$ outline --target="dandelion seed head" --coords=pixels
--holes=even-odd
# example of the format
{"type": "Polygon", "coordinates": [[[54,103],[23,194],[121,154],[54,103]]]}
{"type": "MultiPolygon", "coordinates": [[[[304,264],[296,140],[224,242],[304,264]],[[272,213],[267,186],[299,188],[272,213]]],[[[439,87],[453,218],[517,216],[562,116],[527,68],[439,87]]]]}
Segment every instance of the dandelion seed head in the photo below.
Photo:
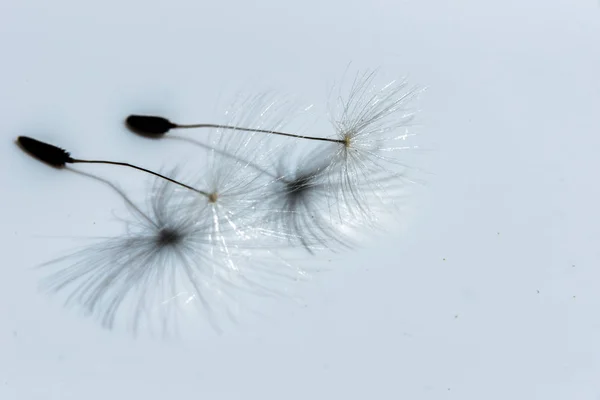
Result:
{"type": "Polygon", "coordinates": [[[385,163],[393,163],[397,160],[394,155],[383,153],[390,152],[398,152],[411,148],[397,142],[404,142],[413,134],[408,131],[416,112],[411,107],[411,103],[422,90],[417,87],[409,87],[408,80],[393,81],[381,87],[376,86],[375,81],[377,74],[371,70],[356,75],[347,92],[341,86],[330,111],[330,116],[337,136],[344,144],[338,151],[337,157],[339,162],[346,163],[351,162],[356,163],[370,161],[373,169],[381,166],[385,163]]]}
{"type": "Polygon", "coordinates": [[[353,133],[351,132],[347,132],[343,133],[343,140],[344,146],[346,149],[350,149],[352,146],[352,139],[353,133]]]}
{"type": "Polygon", "coordinates": [[[407,79],[393,81],[379,88],[375,82],[377,74],[373,71],[358,72],[347,90],[343,84],[338,89],[330,111],[330,118],[335,131],[335,137],[343,144],[333,149],[328,170],[329,185],[339,204],[343,204],[355,216],[370,224],[377,218],[372,209],[378,204],[393,202],[399,187],[411,181],[404,178],[409,167],[407,163],[406,152],[416,148],[407,142],[415,135],[411,130],[415,114],[412,102],[422,90],[417,87],[409,87],[407,79]]]}
{"type": "MultiPolygon", "coordinates": [[[[273,187],[286,188],[285,180],[273,166],[273,160],[279,157],[279,146],[273,146],[273,137],[264,133],[239,131],[218,127],[204,133],[205,152],[202,156],[203,162],[197,173],[194,186],[204,188],[209,194],[206,199],[198,199],[197,206],[204,207],[207,202],[213,213],[213,229],[217,238],[221,229],[229,227],[238,238],[246,244],[253,240],[285,237],[288,231],[281,226],[269,226],[262,221],[269,203],[269,196],[273,187]]],[[[252,129],[281,130],[291,120],[290,113],[293,108],[290,102],[278,99],[273,93],[264,93],[257,95],[245,96],[241,95],[228,107],[223,120],[218,122],[225,126],[241,126],[252,129]]],[[[301,186],[285,189],[300,192],[301,186]]]]}

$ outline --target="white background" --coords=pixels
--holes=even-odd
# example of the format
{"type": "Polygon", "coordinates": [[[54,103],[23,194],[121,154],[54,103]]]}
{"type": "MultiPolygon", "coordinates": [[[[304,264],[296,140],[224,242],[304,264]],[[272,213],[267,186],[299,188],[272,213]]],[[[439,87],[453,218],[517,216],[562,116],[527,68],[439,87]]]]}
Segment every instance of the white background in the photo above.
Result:
{"type": "Polygon", "coordinates": [[[460,1],[425,0],[321,1],[105,1],[101,2],[4,0],[0,4],[0,153],[2,182],[0,296],[0,399],[457,399],[600,399],[600,333],[599,210],[600,6],[596,0],[460,1]],[[341,77],[349,61],[357,69],[380,67],[385,78],[409,75],[411,81],[429,87],[421,100],[419,140],[429,150],[421,160],[431,174],[411,206],[410,224],[363,248],[338,256],[331,264],[333,271],[321,276],[304,291],[307,307],[280,308],[272,320],[231,329],[221,336],[206,331],[187,341],[136,339],[122,332],[106,331],[39,292],[35,265],[57,255],[56,248],[67,246],[57,236],[96,236],[118,201],[111,192],[74,174],[52,170],[24,155],[12,141],[23,133],[61,145],[80,155],[126,160],[152,166],[168,165],[176,158],[156,144],[128,134],[121,122],[131,112],[154,112],[189,121],[214,119],[213,104],[225,89],[273,89],[315,102],[323,101],[332,82],[341,77]]]}

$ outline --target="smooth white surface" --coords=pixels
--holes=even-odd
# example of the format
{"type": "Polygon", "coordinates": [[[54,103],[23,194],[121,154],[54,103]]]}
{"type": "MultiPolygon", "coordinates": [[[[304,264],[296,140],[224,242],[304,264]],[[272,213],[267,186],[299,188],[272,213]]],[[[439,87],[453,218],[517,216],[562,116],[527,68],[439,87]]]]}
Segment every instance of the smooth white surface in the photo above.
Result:
{"type": "Polygon", "coordinates": [[[91,2],[59,1],[5,1],[0,4],[2,178],[1,237],[3,260],[0,272],[0,399],[157,399],[168,398],[249,399],[600,399],[600,313],[598,147],[600,92],[600,8],[596,0],[504,1],[274,1],[117,1],[91,2]],[[307,308],[282,309],[274,322],[260,323],[218,336],[212,332],[200,333],[196,340],[163,342],[104,331],[38,292],[35,265],[56,255],[55,240],[39,236],[94,236],[118,201],[110,192],[78,176],[56,172],[24,155],[12,142],[20,134],[30,135],[69,147],[71,151],[155,165],[170,165],[160,146],[126,133],[121,120],[131,112],[154,112],[185,120],[212,120],[215,101],[225,89],[276,90],[316,102],[323,101],[332,82],[340,77],[350,60],[357,69],[379,67],[387,78],[409,74],[412,81],[430,88],[420,101],[423,144],[432,149],[422,160],[432,172],[408,229],[334,261],[333,270],[306,289],[307,308]]]}

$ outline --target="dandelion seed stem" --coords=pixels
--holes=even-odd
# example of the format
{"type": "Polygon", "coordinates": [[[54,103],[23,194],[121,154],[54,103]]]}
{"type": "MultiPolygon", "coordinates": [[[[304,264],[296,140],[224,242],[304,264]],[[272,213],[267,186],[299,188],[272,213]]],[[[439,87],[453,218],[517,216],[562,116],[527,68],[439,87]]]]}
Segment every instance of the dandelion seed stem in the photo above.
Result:
{"type": "Polygon", "coordinates": [[[249,132],[266,133],[270,134],[309,140],[325,141],[339,143],[344,143],[344,140],[335,139],[329,138],[319,137],[300,135],[278,131],[268,130],[249,128],[240,127],[228,125],[210,124],[198,124],[184,125],[176,124],[175,128],[183,129],[206,128],[210,128],[232,130],[244,131],[249,132]]]}
{"type": "Polygon", "coordinates": [[[153,175],[197,193],[210,198],[211,195],[207,192],[198,189],[148,169],[124,162],[101,160],[86,160],[73,158],[69,152],[56,146],[25,136],[19,136],[16,143],[25,151],[35,158],[56,168],[62,168],[67,164],[78,163],[101,164],[105,164],[129,167],[153,175]]]}
{"type": "Polygon", "coordinates": [[[178,185],[187,189],[208,197],[211,196],[206,192],[198,189],[173,179],[148,169],[131,164],[122,162],[111,161],[101,160],[90,160],[72,159],[71,163],[78,163],[101,164],[107,164],[112,165],[123,166],[131,168],[148,173],[150,174],[166,180],[170,182],[178,185]]]}
{"type": "Polygon", "coordinates": [[[185,129],[208,128],[232,130],[251,132],[264,133],[302,139],[331,142],[336,143],[345,143],[344,140],[320,137],[308,136],[289,133],[271,130],[250,128],[229,125],[213,124],[179,124],[172,122],[166,118],[158,116],[144,115],[129,115],[125,121],[128,127],[133,131],[141,135],[154,138],[162,136],[172,129],[185,129]]]}

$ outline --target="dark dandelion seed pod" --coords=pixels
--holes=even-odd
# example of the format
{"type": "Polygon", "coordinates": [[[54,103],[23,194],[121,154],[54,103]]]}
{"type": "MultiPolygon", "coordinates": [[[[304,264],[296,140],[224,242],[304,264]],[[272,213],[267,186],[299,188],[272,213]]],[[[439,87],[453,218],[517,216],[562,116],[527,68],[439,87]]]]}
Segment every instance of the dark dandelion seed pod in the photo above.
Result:
{"type": "Polygon", "coordinates": [[[19,136],[17,140],[22,149],[35,158],[41,161],[56,167],[62,167],[66,164],[74,161],[69,152],[56,146],[48,144],[26,136],[19,136]]]}
{"type": "Polygon", "coordinates": [[[156,116],[134,115],[130,115],[126,120],[127,126],[133,131],[139,134],[147,136],[159,136],[165,134],[170,130],[178,126],[165,118],[156,116]]]}

